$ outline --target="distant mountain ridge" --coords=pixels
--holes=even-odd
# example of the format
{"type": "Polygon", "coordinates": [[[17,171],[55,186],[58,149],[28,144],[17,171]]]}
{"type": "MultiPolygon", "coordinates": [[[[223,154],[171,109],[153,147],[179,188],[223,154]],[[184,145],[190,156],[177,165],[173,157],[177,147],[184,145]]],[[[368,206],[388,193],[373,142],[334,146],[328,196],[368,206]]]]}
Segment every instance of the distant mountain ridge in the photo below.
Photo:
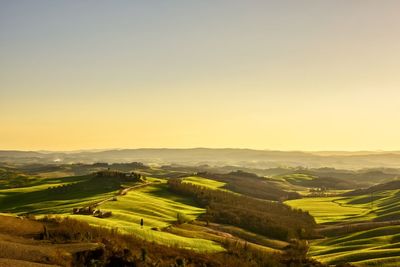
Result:
{"type": "Polygon", "coordinates": [[[144,148],[142,149],[121,149],[65,152],[35,151],[0,150],[0,162],[35,163],[49,163],[53,162],[72,163],[82,162],[82,163],[105,162],[113,163],[116,162],[127,162],[138,161],[149,164],[157,164],[162,165],[175,164],[194,165],[207,164],[215,166],[231,165],[238,166],[244,166],[257,168],[286,167],[329,167],[349,169],[374,168],[377,167],[396,168],[400,168],[400,152],[395,151],[387,152],[366,151],[354,152],[345,152],[341,151],[333,152],[274,151],[270,150],[237,149],[231,148],[222,149],[202,148],[179,149],[157,148],[144,148]]]}

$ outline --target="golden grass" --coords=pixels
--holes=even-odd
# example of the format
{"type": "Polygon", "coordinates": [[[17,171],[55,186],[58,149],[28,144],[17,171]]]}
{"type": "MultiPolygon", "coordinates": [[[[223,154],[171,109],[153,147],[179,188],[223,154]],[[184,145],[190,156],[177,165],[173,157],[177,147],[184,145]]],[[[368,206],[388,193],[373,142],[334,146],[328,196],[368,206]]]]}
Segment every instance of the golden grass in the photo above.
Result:
{"type": "Polygon", "coordinates": [[[20,260],[10,259],[0,258],[0,267],[56,267],[61,265],[53,265],[31,262],[20,260]]]}
{"type": "Polygon", "coordinates": [[[19,217],[14,216],[0,215],[0,232],[7,233],[11,233],[14,235],[22,236],[25,235],[34,235],[42,232],[43,230],[43,226],[41,223],[34,221],[29,220],[25,218],[19,217]]]}

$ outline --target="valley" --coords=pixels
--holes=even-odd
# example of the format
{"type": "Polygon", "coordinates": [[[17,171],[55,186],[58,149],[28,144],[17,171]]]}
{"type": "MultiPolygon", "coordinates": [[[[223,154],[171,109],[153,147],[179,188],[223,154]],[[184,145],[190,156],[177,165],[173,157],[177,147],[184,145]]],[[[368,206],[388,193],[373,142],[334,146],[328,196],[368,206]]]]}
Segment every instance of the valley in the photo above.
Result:
{"type": "MultiPolygon", "coordinates": [[[[316,266],[348,264],[356,266],[394,266],[400,256],[398,237],[400,226],[398,202],[400,190],[394,176],[373,170],[361,172],[368,178],[360,179],[360,172],[331,169],[283,169],[255,170],[256,173],[269,172],[269,176],[262,176],[239,169],[226,172],[225,167],[215,168],[212,173],[201,166],[172,168],[168,166],[156,167],[134,162],[117,164],[97,163],[91,164],[25,165],[1,164],[0,211],[8,218],[26,218],[31,221],[46,224],[54,220],[62,224],[64,220],[74,220],[105,231],[114,231],[117,235],[130,236],[147,243],[180,250],[187,250],[204,255],[225,255],[233,249],[246,253],[263,255],[248,266],[259,266],[268,256],[271,266],[283,266],[290,261],[301,266],[316,266]],[[362,181],[347,179],[353,176],[362,181]],[[375,171],[376,176],[368,174],[375,171]]],[[[91,238],[73,241],[80,243],[98,241],[91,238]]]]}

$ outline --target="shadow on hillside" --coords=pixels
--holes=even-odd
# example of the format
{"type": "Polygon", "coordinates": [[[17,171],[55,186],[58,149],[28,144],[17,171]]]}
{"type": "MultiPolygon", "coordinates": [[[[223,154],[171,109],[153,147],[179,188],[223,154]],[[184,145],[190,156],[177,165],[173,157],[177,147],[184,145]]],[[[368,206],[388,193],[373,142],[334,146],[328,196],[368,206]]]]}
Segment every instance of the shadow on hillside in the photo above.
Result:
{"type": "MultiPolygon", "coordinates": [[[[43,202],[54,201],[66,201],[70,200],[70,205],[78,202],[81,200],[89,199],[95,196],[105,194],[120,189],[120,183],[118,180],[110,179],[101,179],[94,177],[83,179],[81,177],[80,181],[66,185],[56,186],[51,186],[51,182],[47,189],[28,192],[9,192],[4,194],[5,196],[0,202],[0,207],[2,211],[22,212],[33,212],[36,210],[33,208],[43,202]]],[[[62,178],[61,182],[74,181],[74,177],[70,179],[68,178],[62,178]]]]}
{"type": "Polygon", "coordinates": [[[147,193],[151,195],[157,197],[175,201],[186,205],[193,206],[198,206],[194,200],[190,198],[178,195],[174,193],[169,190],[168,185],[164,184],[159,184],[159,185],[151,187],[151,189],[147,193]]]}

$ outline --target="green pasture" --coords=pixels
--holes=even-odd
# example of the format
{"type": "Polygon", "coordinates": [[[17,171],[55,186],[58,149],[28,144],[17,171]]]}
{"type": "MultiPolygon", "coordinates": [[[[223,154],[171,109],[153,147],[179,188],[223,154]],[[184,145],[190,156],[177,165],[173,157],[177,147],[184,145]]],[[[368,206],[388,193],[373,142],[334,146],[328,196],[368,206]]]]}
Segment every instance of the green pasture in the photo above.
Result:
{"type": "Polygon", "coordinates": [[[371,210],[369,207],[357,205],[348,205],[344,202],[342,197],[319,197],[315,198],[305,198],[287,201],[285,203],[293,207],[301,209],[309,212],[315,218],[317,223],[333,223],[346,221],[353,220],[364,220],[368,218],[372,218],[369,214],[371,210]]]}
{"type": "Polygon", "coordinates": [[[192,220],[196,218],[201,214],[205,212],[204,209],[196,207],[194,202],[190,199],[176,195],[170,192],[165,183],[160,183],[130,191],[124,196],[119,196],[116,201],[108,201],[98,207],[102,210],[108,211],[112,211],[112,217],[100,219],[92,216],[78,215],[71,215],[71,217],[86,221],[93,225],[116,228],[120,231],[126,233],[131,233],[148,240],[168,245],[172,245],[202,251],[210,251],[215,252],[224,250],[222,247],[213,241],[201,238],[202,234],[199,232],[199,238],[190,238],[162,231],[160,230],[177,222],[177,215],[182,216],[187,220],[192,220]],[[142,218],[145,225],[142,228],[140,224],[142,218]]]}
{"type": "MultiPolygon", "coordinates": [[[[375,266],[390,267],[399,266],[400,258],[400,226],[386,226],[364,231],[360,231],[346,235],[334,236],[312,242],[309,254],[316,259],[327,264],[338,264],[346,262],[350,262],[356,266],[375,266]]],[[[400,190],[387,190],[364,195],[355,196],[305,198],[296,200],[286,201],[288,205],[308,211],[315,217],[318,223],[341,224],[362,221],[395,221],[400,219],[400,190]]]]}
{"type": "Polygon", "coordinates": [[[299,183],[305,181],[307,181],[315,179],[315,176],[310,175],[306,174],[296,173],[295,174],[279,175],[275,177],[278,179],[280,179],[295,183],[299,183]]]}
{"type": "Polygon", "coordinates": [[[227,184],[225,183],[214,180],[200,177],[196,176],[191,176],[189,177],[185,177],[183,180],[184,183],[190,183],[196,185],[205,187],[213,189],[223,189],[221,188],[227,184]]]}
{"type": "Polygon", "coordinates": [[[352,234],[328,238],[312,242],[309,255],[322,262],[329,264],[337,264],[346,262],[350,262],[357,266],[397,266],[393,263],[400,261],[400,226],[387,226],[365,231],[360,231],[352,234]]]}
{"type": "Polygon", "coordinates": [[[400,200],[400,190],[390,190],[377,192],[372,194],[356,196],[324,197],[307,197],[300,199],[287,201],[286,204],[304,210],[309,211],[311,215],[315,217],[317,223],[332,223],[373,220],[380,221],[396,220],[400,219],[400,207],[398,204],[400,200]]]}
{"type": "MultiPolygon", "coordinates": [[[[35,180],[35,185],[26,187],[0,190],[0,212],[19,214],[31,213],[37,215],[50,215],[67,216],[86,221],[92,225],[116,228],[121,232],[134,234],[145,239],[168,245],[204,251],[211,251],[215,252],[224,250],[221,246],[210,240],[202,238],[200,232],[198,238],[189,238],[160,230],[176,222],[178,214],[185,220],[192,220],[204,213],[204,209],[196,207],[195,203],[189,198],[182,197],[169,192],[165,179],[153,178],[148,178],[147,181],[153,183],[151,185],[129,191],[126,195],[117,197],[117,201],[108,201],[97,207],[105,211],[112,211],[112,216],[108,218],[98,218],[87,215],[73,215],[71,212],[74,207],[83,207],[115,196],[120,188],[120,184],[110,179],[95,179],[91,176],[72,176],[74,177],[44,178],[35,180]],[[140,226],[140,219],[144,219],[144,228],[140,226]]],[[[132,184],[124,184],[124,186],[132,186],[132,184]]]]}
{"type": "Polygon", "coordinates": [[[112,181],[102,180],[94,180],[89,176],[76,176],[72,177],[54,178],[42,179],[34,186],[0,190],[0,211],[5,212],[10,212],[18,214],[32,213],[35,214],[57,214],[70,213],[73,207],[79,207],[100,201],[104,199],[115,195],[119,188],[118,184],[112,181]]]}

